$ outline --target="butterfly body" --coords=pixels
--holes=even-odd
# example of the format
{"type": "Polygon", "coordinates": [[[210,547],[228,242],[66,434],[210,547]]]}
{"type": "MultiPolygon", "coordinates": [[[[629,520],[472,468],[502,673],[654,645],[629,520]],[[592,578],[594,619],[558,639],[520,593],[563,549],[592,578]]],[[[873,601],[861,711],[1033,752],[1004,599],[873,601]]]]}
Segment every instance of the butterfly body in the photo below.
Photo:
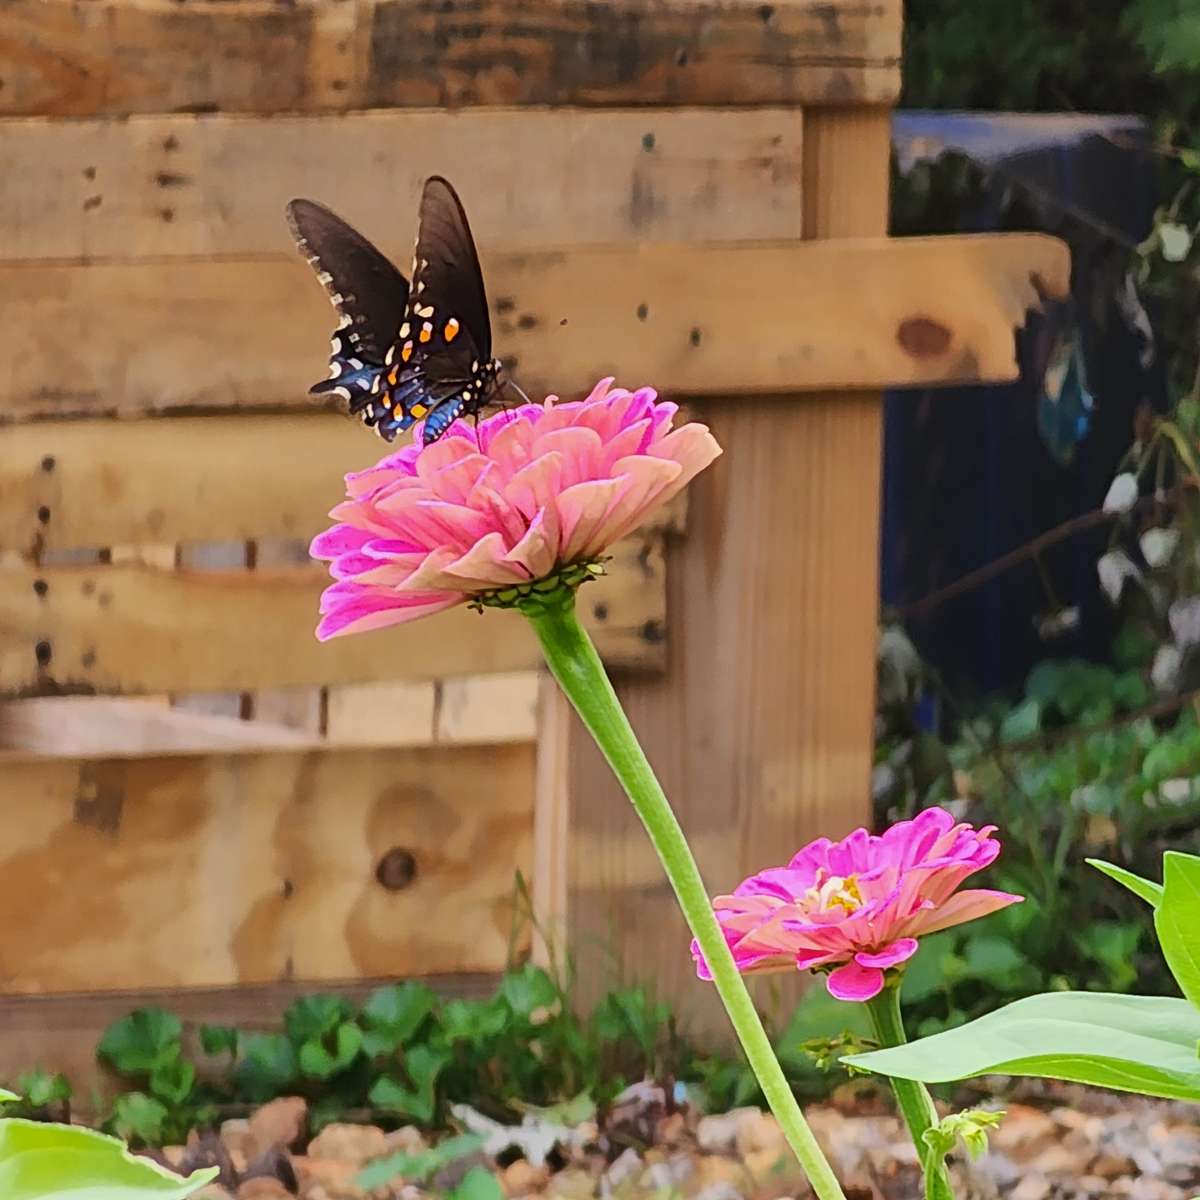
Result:
{"type": "Polygon", "coordinates": [[[422,196],[416,249],[409,281],[369,242],[329,210],[308,200],[293,200],[287,210],[294,237],[325,286],[341,318],[331,344],[330,377],[310,390],[315,394],[337,394],[350,410],[388,442],[421,420],[425,445],[437,440],[459,417],[475,415],[497,398],[503,386],[500,361],[492,357],[490,323],[481,269],[463,206],[449,183],[436,175],[427,181],[422,196]]]}

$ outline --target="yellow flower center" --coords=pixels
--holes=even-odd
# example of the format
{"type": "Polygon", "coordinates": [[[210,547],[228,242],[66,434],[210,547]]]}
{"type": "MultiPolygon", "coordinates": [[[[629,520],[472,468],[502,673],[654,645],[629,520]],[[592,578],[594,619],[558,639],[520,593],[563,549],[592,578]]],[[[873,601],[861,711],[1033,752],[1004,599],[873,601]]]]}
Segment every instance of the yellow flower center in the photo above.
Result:
{"type": "Polygon", "coordinates": [[[816,884],[806,891],[805,899],[811,907],[820,912],[826,912],[836,906],[840,907],[847,913],[852,913],[862,906],[863,900],[854,875],[843,877],[834,875],[824,876],[823,870],[818,874],[816,884]]]}

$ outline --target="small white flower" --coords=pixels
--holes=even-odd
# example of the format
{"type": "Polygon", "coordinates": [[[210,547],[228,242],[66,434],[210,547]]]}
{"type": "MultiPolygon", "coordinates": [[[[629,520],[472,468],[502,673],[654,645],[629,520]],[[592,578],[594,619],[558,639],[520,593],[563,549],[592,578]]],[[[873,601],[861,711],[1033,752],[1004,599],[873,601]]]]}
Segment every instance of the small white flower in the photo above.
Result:
{"type": "Polygon", "coordinates": [[[1105,593],[1114,604],[1119,601],[1127,578],[1137,579],[1141,576],[1137,567],[1123,550],[1112,550],[1098,559],[1097,568],[1100,584],[1105,593]]]}
{"type": "Polygon", "coordinates": [[[1186,648],[1200,643],[1200,596],[1192,596],[1180,599],[1171,604],[1168,613],[1168,621],[1174,640],[1179,647],[1186,648]]]}
{"type": "Polygon", "coordinates": [[[1138,498],[1138,483],[1135,475],[1129,472],[1124,472],[1114,477],[1103,503],[1103,510],[1108,513],[1124,513],[1130,511],[1136,503],[1138,498]]]}
{"type": "Polygon", "coordinates": [[[1161,692],[1171,692],[1176,686],[1182,665],[1183,655],[1180,649],[1171,643],[1160,647],[1156,654],[1151,669],[1151,680],[1155,688],[1161,692]]]}
{"type": "Polygon", "coordinates": [[[1049,640],[1075,630],[1080,624],[1080,610],[1076,605],[1062,608],[1054,612],[1035,618],[1035,623],[1039,636],[1043,640],[1049,640]]]}
{"type": "Polygon", "coordinates": [[[1174,778],[1163,781],[1159,788],[1159,797],[1165,803],[1171,805],[1179,805],[1187,802],[1192,798],[1193,781],[1186,778],[1174,778]]]}
{"type": "Polygon", "coordinates": [[[1186,226],[1176,222],[1163,222],[1158,229],[1162,257],[1167,261],[1173,263],[1181,262],[1187,258],[1192,246],[1192,234],[1186,226]]]}
{"type": "Polygon", "coordinates": [[[1179,533],[1177,529],[1168,527],[1157,527],[1146,530],[1140,537],[1140,547],[1147,564],[1153,569],[1163,567],[1170,561],[1179,542],[1179,533]]]}

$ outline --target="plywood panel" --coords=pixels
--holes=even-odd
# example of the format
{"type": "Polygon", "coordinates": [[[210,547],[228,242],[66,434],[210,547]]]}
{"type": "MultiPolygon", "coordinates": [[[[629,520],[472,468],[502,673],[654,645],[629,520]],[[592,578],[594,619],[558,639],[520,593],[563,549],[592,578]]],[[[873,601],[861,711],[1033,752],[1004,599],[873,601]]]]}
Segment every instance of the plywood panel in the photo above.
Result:
{"type": "MultiPolygon", "coordinates": [[[[765,110],[374,112],[332,117],[139,117],[124,121],[11,120],[0,124],[0,153],[6,168],[0,191],[0,225],[7,233],[0,253],[7,259],[95,259],[292,253],[282,207],[294,195],[309,195],[333,206],[378,244],[402,252],[398,262],[409,262],[420,190],[427,174],[446,174],[460,189],[479,245],[530,248],[550,245],[657,238],[720,239],[739,226],[760,237],[788,237],[799,231],[787,197],[799,184],[802,144],[800,124],[788,110],[765,110]]],[[[254,342],[252,326],[241,335],[254,342]]]]}
{"type": "Polygon", "coordinates": [[[300,978],[310,980],[502,970],[513,925],[510,903],[515,870],[528,871],[532,841],[533,750],[529,745],[448,751],[348,751],[9,765],[0,780],[0,869],[6,881],[6,935],[0,953],[0,976],[8,993],[222,985],[300,978]]]}
{"type": "Polygon", "coordinates": [[[873,4],[852,0],[762,5],[745,0],[700,3],[627,0],[598,4],[575,0],[381,0],[352,3],[312,0],[282,6],[254,0],[195,0],[183,5],[164,0],[5,0],[0,9],[5,35],[0,42],[0,112],[70,115],[217,110],[260,112],[334,110],[374,106],[456,106],[483,104],[850,103],[891,100],[899,89],[900,6],[897,0],[873,4]]]}
{"type": "MultiPolygon", "coordinates": [[[[319,567],[245,571],[173,572],[138,566],[36,567],[0,566],[0,694],[79,692],[241,691],[312,684],[407,680],[532,669],[540,663],[540,653],[527,622],[516,613],[491,610],[482,615],[462,607],[399,628],[318,644],[313,635],[319,593],[328,579],[319,567]]],[[[603,656],[613,665],[654,670],[664,665],[665,584],[660,542],[631,539],[616,546],[607,577],[585,585],[582,604],[603,656]]],[[[380,722],[401,718],[380,712],[380,722]]]]}
{"type": "MultiPolygon", "coordinates": [[[[754,870],[787,861],[794,850],[818,835],[838,836],[869,819],[882,405],[877,393],[821,393],[800,398],[700,407],[726,452],[691,488],[688,538],[671,549],[668,569],[670,670],[661,679],[624,682],[619,693],[693,845],[710,892],[726,892],[754,870]]],[[[632,978],[650,978],[697,1026],[728,1037],[728,1024],[711,989],[695,980],[688,935],[661,872],[647,875],[647,856],[630,853],[631,840],[645,836],[587,734],[576,724],[572,741],[571,930],[576,944],[605,943],[632,978]]],[[[807,184],[821,200],[805,210],[809,235],[817,237],[883,233],[887,212],[888,118],[882,113],[809,118],[818,131],[807,184]]],[[[912,295],[928,296],[931,277],[913,260],[912,295]]],[[[612,981],[593,969],[588,975],[590,994],[612,981]]],[[[834,241],[821,249],[844,263],[845,244],[834,241]]],[[[780,1011],[795,994],[784,991],[780,1011]]]]}
{"type": "MultiPolygon", "coordinates": [[[[496,346],[530,394],[579,394],[608,373],[631,385],[648,381],[670,393],[720,397],[810,389],[1008,380],[1016,377],[1013,332],[1036,296],[1029,277],[1036,272],[1052,295],[1067,286],[1068,253],[1061,241],[1037,235],[1014,234],[802,244],[609,247],[495,256],[485,261],[494,309],[496,346]]],[[[306,405],[306,386],[325,375],[331,310],[302,262],[284,261],[0,267],[0,324],[21,352],[0,365],[0,415],[28,416],[220,406],[306,405]]],[[[23,434],[20,469],[53,488],[36,470],[47,452],[31,444],[56,435],[46,430],[23,434]]],[[[233,463],[276,452],[259,427],[247,426],[246,444],[225,452],[233,463]]],[[[183,438],[167,462],[179,462],[191,449],[183,438]]],[[[280,468],[262,464],[267,479],[278,479],[280,468]]]]}

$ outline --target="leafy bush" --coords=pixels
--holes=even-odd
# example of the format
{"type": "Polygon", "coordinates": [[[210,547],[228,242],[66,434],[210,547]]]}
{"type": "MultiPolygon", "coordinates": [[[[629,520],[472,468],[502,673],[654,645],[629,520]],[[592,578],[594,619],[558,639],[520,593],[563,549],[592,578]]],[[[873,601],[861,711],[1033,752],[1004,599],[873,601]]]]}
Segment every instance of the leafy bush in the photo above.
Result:
{"type": "MultiPolygon", "coordinates": [[[[332,1121],[346,1119],[440,1127],[454,1104],[465,1103],[500,1121],[514,1120],[534,1108],[602,1108],[629,1084],[647,1077],[687,1088],[689,1099],[719,1110],[758,1099],[757,1084],[740,1057],[701,1054],[679,1034],[669,1009],[638,986],[609,992],[586,1017],[574,1012],[562,982],[546,971],[528,964],[506,973],[493,995],[482,999],[442,998],[417,981],[379,987],[359,1006],[341,996],[317,993],[300,997],[287,1009],[279,1032],[244,1031],[221,1025],[188,1030],[174,1014],[155,1008],[139,1009],[112,1025],[101,1039],[97,1057],[129,1087],[116,1098],[104,1126],[135,1144],[154,1145],[182,1141],[190,1128],[209,1125],[282,1094],[307,1097],[311,1133],[332,1121]]],[[[842,1076],[826,1051],[822,1065],[813,1061],[829,1038],[840,1039],[844,1020],[814,991],[780,1038],[786,1069],[796,1089],[817,1096],[842,1076]]]]}

